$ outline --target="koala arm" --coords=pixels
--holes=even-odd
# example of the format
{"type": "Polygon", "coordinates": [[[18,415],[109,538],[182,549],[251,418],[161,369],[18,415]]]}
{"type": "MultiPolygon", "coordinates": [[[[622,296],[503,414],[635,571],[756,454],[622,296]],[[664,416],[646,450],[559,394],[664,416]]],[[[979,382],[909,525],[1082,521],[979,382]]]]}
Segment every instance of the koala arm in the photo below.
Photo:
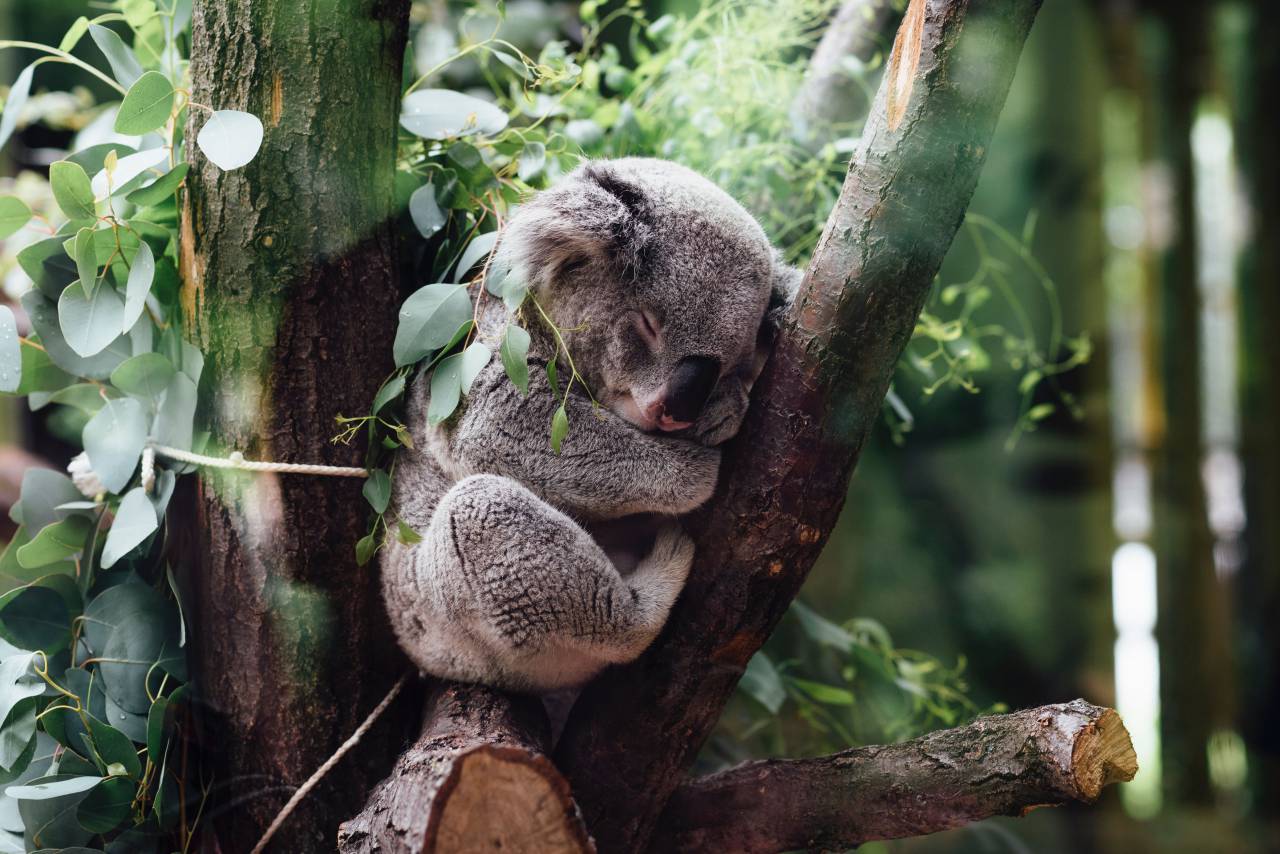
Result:
{"type": "Polygon", "coordinates": [[[545,364],[531,359],[528,397],[522,395],[495,360],[475,381],[464,410],[448,436],[448,454],[459,475],[498,474],[520,481],[553,505],[580,518],[607,519],[639,513],[679,514],[689,512],[707,501],[714,491],[719,465],[719,451],[684,439],[642,432],[621,417],[578,396],[570,394],[566,404],[570,427],[559,454],[551,450],[549,434],[552,417],[560,403],[545,375],[545,364]]]}

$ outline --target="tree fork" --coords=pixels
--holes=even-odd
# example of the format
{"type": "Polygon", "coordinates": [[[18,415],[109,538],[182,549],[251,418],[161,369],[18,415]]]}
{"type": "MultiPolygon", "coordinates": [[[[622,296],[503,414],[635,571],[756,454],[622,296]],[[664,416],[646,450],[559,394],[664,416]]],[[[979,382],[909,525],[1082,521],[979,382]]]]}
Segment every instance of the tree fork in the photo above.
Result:
{"type": "Polygon", "coordinates": [[[424,714],[424,728],[416,744],[401,756],[389,778],[376,788],[363,812],[340,827],[339,850],[344,854],[418,854],[425,851],[497,850],[533,854],[583,854],[594,850],[565,781],[545,755],[551,736],[542,704],[535,698],[502,695],[479,686],[444,682],[435,688],[424,714]]]}
{"type": "Polygon", "coordinates": [[[718,493],[701,516],[694,567],[683,593],[657,642],[635,662],[606,672],[586,688],[573,710],[555,755],[602,851],[644,851],[662,810],[714,725],[749,660],[767,638],[798,591],[838,517],[857,456],[877,419],[890,381],[938,269],[967,208],[1039,0],[914,0],[904,19],[920,26],[919,39],[899,37],[899,45],[918,47],[918,66],[910,55],[893,57],[840,195],[764,373],[753,392],[753,404],[742,430],[726,449],[718,493]],[[896,89],[901,121],[889,121],[890,91],[896,89]],[[913,82],[903,99],[903,78],[913,82]]]}
{"type": "MultiPolygon", "coordinates": [[[[278,461],[359,465],[361,449],[331,444],[335,415],[364,413],[390,363],[386,334],[394,328],[398,299],[393,186],[402,63],[408,23],[408,0],[239,0],[208,0],[195,6],[192,37],[192,103],[246,110],[261,118],[266,132],[258,158],[242,169],[223,173],[190,147],[192,165],[182,225],[183,298],[189,328],[206,356],[205,399],[213,450],[278,461]]],[[[373,566],[356,567],[353,546],[367,524],[358,480],[233,473],[202,478],[183,563],[193,625],[192,661],[211,739],[206,752],[216,780],[211,824],[222,851],[248,851],[291,792],[350,734],[406,667],[386,624],[373,566]]],[[[273,851],[331,851],[337,824],[392,759],[387,727],[381,727],[302,805],[276,838],[273,851]]],[[[185,137],[192,141],[209,114],[192,106],[185,137]]]]}
{"type": "Polygon", "coordinates": [[[979,719],[964,727],[932,733],[904,743],[853,749],[817,759],[754,761],[680,785],[664,812],[652,847],[654,851],[734,851],[743,854],[772,854],[779,851],[853,848],[870,841],[921,836],[999,815],[1023,815],[1040,806],[1094,801],[1106,784],[1133,779],[1138,763],[1127,732],[1115,711],[1077,701],[979,719]]]}

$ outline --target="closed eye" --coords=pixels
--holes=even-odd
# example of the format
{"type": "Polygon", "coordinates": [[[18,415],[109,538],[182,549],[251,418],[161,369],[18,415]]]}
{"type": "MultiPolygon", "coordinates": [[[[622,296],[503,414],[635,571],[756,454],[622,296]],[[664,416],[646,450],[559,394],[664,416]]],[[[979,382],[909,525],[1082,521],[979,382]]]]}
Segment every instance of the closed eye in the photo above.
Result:
{"type": "Polygon", "coordinates": [[[648,311],[640,311],[635,313],[635,325],[641,336],[651,348],[657,348],[660,343],[660,326],[654,317],[648,311]]]}

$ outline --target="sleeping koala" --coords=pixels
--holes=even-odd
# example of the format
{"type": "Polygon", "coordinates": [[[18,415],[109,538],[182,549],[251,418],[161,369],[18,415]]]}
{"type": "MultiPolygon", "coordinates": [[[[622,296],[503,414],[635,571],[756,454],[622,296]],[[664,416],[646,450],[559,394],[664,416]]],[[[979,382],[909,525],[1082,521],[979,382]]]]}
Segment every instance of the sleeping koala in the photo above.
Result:
{"type": "MultiPolygon", "coordinates": [[[[523,310],[531,338],[529,395],[521,396],[496,359],[478,376],[458,413],[436,427],[427,426],[427,381],[415,382],[407,410],[415,448],[402,450],[395,472],[394,503],[399,517],[423,536],[416,545],[390,541],[382,559],[382,585],[391,621],[402,646],[420,669],[435,676],[539,693],[582,684],[608,665],[637,658],[662,627],[692,565],[693,545],[677,519],[710,499],[716,485],[720,444],[737,433],[773,334],[765,312],[780,311],[798,282],[799,272],[782,264],[755,220],[727,194],[690,170],[665,161],[631,158],[585,164],[517,210],[501,239],[492,267],[512,266],[559,329],[598,411],[576,383],[566,401],[571,427],[558,456],[549,446],[548,427],[559,402],[544,369],[557,350],[553,335],[528,303],[523,310]]],[[[496,342],[509,319],[500,301],[488,297],[480,309],[480,334],[496,342]]]]}

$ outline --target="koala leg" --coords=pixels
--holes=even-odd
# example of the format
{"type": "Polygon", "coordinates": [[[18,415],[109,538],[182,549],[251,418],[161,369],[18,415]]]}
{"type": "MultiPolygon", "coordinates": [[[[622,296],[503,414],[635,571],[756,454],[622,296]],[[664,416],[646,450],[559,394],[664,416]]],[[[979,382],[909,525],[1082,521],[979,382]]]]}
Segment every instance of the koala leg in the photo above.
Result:
{"type": "MultiPolygon", "coordinates": [[[[663,522],[652,549],[629,576],[622,577],[601,548],[580,525],[516,481],[497,475],[472,475],[455,484],[439,502],[423,542],[413,547],[411,579],[401,572],[399,586],[416,588],[426,610],[436,610],[431,621],[456,626],[462,636],[446,638],[449,644],[474,644],[472,674],[441,672],[441,663],[458,650],[427,649],[443,639],[398,631],[408,653],[428,672],[485,682],[503,687],[547,691],[585,682],[606,665],[634,659],[657,635],[684,583],[693,558],[693,545],[674,520],[663,522]]],[[[402,591],[386,593],[396,623],[396,604],[408,605],[402,591]]]]}

